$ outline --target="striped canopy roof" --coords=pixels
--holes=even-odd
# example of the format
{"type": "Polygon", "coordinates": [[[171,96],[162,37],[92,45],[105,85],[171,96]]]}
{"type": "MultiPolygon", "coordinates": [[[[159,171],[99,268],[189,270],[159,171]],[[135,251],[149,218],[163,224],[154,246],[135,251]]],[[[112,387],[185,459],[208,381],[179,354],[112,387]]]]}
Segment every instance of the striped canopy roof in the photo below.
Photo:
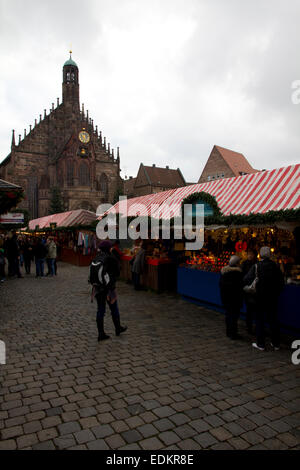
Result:
{"type": "Polygon", "coordinates": [[[295,209],[300,207],[300,164],[268,171],[263,171],[233,178],[221,179],[205,183],[187,186],[180,188],[130,199],[125,202],[118,203],[109,210],[115,209],[117,213],[123,214],[125,211],[125,203],[128,207],[128,216],[149,216],[166,219],[180,215],[181,207],[183,200],[191,194],[201,192],[206,192],[215,197],[221,212],[225,215],[234,214],[247,215],[251,213],[264,213],[270,211],[276,211],[284,209],[295,209]],[[150,212],[152,204],[157,204],[156,208],[150,212]]]}
{"type": "Polygon", "coordinates": [[[45,228],[50,227],[50,223],[56,223],[58,227],[67,227],[79,225],[88,225],[96,219],[96,214],[87,210],[81,209],[55,214],[32,220],[29,223],[29,229],[33,231],[37,225],[40,228],[45,228]]]}

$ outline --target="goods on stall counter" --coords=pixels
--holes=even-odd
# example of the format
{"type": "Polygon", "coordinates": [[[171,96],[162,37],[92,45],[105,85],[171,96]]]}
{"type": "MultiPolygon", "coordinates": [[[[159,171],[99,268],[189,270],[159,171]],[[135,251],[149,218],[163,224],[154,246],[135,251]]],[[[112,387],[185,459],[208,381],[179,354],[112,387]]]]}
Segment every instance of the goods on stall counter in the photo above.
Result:
{"type": "Polygon", "coordinates": [[[201,254],[195,255],[191,257],[187,261],[185,266],[192,269],[196,269],[204,271],[216,272],[220,272],[222,268],[228,264],[231,256],[235,254],[234,252],[226,251],[219,256],[215,256],[210,253],[209,255],[201,254]]]}
{"type": "Polygon", "coordinates": [[[241,241],[239,241],[235,244],[235,248],[236,252],[240,252],[248,250],[247,249],[247,242],[243,241],[239,240],[241,241]]]}

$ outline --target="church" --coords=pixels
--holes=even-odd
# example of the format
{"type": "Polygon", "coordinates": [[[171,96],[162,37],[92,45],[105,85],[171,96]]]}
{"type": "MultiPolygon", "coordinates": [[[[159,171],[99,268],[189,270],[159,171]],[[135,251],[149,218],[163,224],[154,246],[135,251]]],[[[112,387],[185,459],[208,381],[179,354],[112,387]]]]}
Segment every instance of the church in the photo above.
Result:
{"type": "Polygon", "coordinates": [[[26,198],[18,207],[28,210],[30,219],[44,216],[49,214],[52,196],[55,188],[60,188],[61,199],[63,210],[87,209],[95,212],[100,203],[112,203],[118,191],[122,189],[123,185],[120,175],[120,164],[119,147],[115,155],[114,151],[102,136],[85,110],[84,106],[80,107],[79,92],[79,70],[77,65],[72,59],[70,50],[70,59],[66,61],[63,67],[62,102],[57,99],[56,107],[52,103],[52,108],[48,113],[44,109],[44,116],[40,115],[28,132],[24,131],[24,137],[16,141],[15,130],[12,135],[11,152],[0,165],[0,178],[7,180],[22,187],[25,191],[26,198]]]}

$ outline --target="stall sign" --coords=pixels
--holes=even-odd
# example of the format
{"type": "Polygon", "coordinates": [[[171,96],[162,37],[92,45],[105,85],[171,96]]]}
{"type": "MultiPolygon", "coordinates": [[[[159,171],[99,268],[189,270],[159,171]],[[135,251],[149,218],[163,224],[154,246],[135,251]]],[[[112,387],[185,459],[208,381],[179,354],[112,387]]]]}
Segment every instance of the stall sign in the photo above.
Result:
{"type": "Polygon", "coordinates": [[[0,223],[5,224],[23,224],[24,222],[24,214],[22,213],[6,213],[8,214],[1,215],[0,218],[0,223]]]}

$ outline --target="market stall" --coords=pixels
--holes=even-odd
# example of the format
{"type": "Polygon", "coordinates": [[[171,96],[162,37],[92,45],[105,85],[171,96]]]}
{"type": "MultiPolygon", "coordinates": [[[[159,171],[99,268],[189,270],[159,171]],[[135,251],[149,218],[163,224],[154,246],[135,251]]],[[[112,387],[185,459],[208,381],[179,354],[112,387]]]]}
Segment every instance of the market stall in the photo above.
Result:
{"type": "Polygon", "coordinates": [[[80,266],[88,266],[95,255],[99,241],[96,236],[95,229],[91,226],[96,220],[96,214],[86,210],[82,209],[51,215],[37,219],[31,220],[28,227],[28,232],[24,231],[24,234],[39,236],[46,236],[53,235],[58,247],[58,260],[80,266]]]}
{"type": "MultiPolygon", "coordinates": [[[[146,252],[144,269],[141,278],[141,285],[145,288],[153,290],[157,292],[170,291],[175,292],[177,287],[176,278],[177,280],[177,275],[176,266],[173,259],[169,258],[167,247],[160,241],[156,240],[156,241],[149,240],[145,244],[146,252]]],[[[131,281],[132,279],[131,264],[137,244],[130,249],[124,249],[121,259],[121,266],[120,279],[127,281],[131,281]]]]}
{"type": "Polygon", "coordinates": [[[199,204],[204,204],[205,226],[205,241],[203,249],[197,252],[182,251],[182,256],[185,260],[177,271],[178,280],[177,285],[178,293],[188,300],[204,303],[222,311],[219,289],[220,270],[228,261],[231,255],[237,253],[243,260],[248,249],[255,249],[258,253],[260,247],[266,245],[271,247],[273,257],[279,264],[284,273],[286,285],[280,299],[280,322],[287,328],[300,329],[300,312],[299,308],[300,290],[300,253],[299,242],[300,220],[300,201],[299,188],[300,164],[268,171],[264,171],[233,178],[221,179],[210,182],[188,186],[157,194],[135,198],[116,204],[112,209],[121,215],[126,208],[127,216],[146,216],[164,220],[180,216],[183,205],[188,203],[193,206],[193,216],[196,212],[199,204]],[[153,203],[158,207],[153,210],[153,203]]]}
{"type": "MultiPolygon", "coordinates": [[[[219,289],[220,273],[222,267],[228,264],[230,257],[234,254],[238,254],[242,261],[246,259],[248,249],[258,253],[260,247],[266,245],[270,246],[273,260],[277,262],[283,273],[286,285],[280,297],[279,306],[279,319],[284,329],[300,330],[300,310],[299,306],[300,292],[300,266],[296,264],[297,252],[296,242],[293,232],[275,227],[254,227],[210,230],[206,230],[205,244],[201,253],[186,252],[186,260],[178,269],[178,293],[188,300],[201,304],[205,304],[223,312],[219,289]]],[[[241,311],[245,314],[245,305],[241,311]]],[[[256,258],[261,259],[258,254],[256,258]]]]}
{"type": "Polygon", "coordinates": [[[15,208],[21,202],[24,197],[24,193],[21,187],[7,181],[0,179],[0,215],[7,214],[10,210],[15,208]]]}

